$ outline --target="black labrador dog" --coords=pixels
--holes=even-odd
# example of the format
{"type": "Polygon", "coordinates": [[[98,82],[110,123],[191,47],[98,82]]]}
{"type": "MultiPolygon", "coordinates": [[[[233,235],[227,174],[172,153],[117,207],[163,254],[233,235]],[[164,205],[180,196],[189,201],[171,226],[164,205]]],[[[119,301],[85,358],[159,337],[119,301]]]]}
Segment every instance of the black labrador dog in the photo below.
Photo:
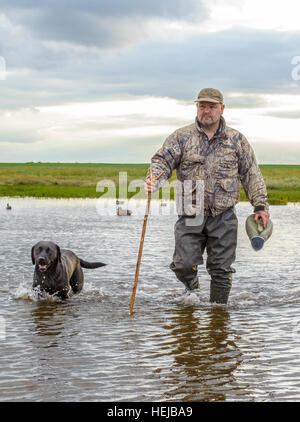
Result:
{"type": "Polygon", "coordinates": [[[82,290],[84,282],[84,277],[82,268],[91,268],[91,269],[105,266],[106,264],[99,262],[90,263],[83,260],[78,257],[70,250],[61,250],[59,246],[51,242],[45,241],[41,241],[33,246],[31,252],[32,262],[35,267],[33,282],[33,288],[39,288],[40,293],[46,292],[51,295],[55,295],[63,299],[67,299],[72,288],[73,293],[78,293],[82,290]]]}

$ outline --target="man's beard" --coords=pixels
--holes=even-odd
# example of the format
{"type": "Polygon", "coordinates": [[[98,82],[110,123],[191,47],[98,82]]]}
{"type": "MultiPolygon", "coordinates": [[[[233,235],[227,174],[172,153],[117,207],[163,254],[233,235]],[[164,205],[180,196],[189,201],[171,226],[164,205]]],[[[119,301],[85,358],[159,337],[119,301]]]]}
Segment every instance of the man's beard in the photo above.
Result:
{"type": "Polygon", "coordinates": [[[209,129],[210,128],[214,126],[218,123],[218,120],[214,121],[211,120],[210,122],[207,122],[199,119],[201,126],[201,127],[209,129]]]}

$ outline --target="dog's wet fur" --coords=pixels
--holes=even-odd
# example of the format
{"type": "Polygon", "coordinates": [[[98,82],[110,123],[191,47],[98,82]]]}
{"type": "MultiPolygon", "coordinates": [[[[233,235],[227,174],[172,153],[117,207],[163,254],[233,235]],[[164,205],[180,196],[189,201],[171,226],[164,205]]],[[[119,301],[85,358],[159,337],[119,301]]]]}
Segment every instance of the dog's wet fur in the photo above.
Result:
{"type": "Polygon", "coordinates": [[[63,299],[67,299],[71,291],[74,293],[78,293],[82,290],[84,282],[84,277],[82,268],[97,268],[107,265],[101,262],[87,262],[79,258],[71,250],[61,250],[57,244],[47,241],[41,241],[32,247],[31,254],[32,262],[35,267],[33,282],[33,288],[38,290],[41,295],[45,292],[51,295],[55,295],[63,299]]]}

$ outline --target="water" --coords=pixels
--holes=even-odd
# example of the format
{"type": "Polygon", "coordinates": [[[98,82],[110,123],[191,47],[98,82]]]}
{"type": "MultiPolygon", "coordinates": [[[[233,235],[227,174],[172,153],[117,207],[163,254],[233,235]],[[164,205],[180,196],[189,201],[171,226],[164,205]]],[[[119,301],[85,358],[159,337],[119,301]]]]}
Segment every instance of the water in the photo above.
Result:
{"type": "Polygon", "coordinates": [[[168,268],[174,248],[173,231],[176,216],[149,217],[133,316],[128,315],[143,220],[142,216],[120,217],[98,216],[94,200],[64,200],[10,199],[13,211],[5,211],[7,198],[2,198],[0,204],[0,224],[2,243],[0,254],[0,401],[183,401],[300,401],[300,284],[299,252],[300,248],[300,206],[271,206],[274,233],[259,253],[252,250],[244,228],[245,219],[251,212],[251,205],[244,203],[238,205],[239,237],[233,287],[227,308],[209,304],[209,278],[204,267],[199,270],[202,288],[200,295],[184,296],[182,287],[168,268]],[[98,260],[108,263],[106,267],[85,271],[84,291],[64,302],[51,299],[36,301],[31,290],[33,271],[30,254],[32,246],[40,240],[52,240],[63,248],[72,250],[85,260],[98,260]]]}

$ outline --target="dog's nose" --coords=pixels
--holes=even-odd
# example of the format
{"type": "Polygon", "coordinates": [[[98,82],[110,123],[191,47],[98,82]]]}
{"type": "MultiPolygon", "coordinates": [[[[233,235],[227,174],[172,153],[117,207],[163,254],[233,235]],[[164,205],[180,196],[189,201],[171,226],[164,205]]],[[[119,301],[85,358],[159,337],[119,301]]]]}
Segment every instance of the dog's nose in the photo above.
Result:
{"type": "Polygon", "coordinates": [[[44,265],[46,263],[45,258],[41,257],[39,258],[38,259],[38,263],[42,265],[44,265]]]}

